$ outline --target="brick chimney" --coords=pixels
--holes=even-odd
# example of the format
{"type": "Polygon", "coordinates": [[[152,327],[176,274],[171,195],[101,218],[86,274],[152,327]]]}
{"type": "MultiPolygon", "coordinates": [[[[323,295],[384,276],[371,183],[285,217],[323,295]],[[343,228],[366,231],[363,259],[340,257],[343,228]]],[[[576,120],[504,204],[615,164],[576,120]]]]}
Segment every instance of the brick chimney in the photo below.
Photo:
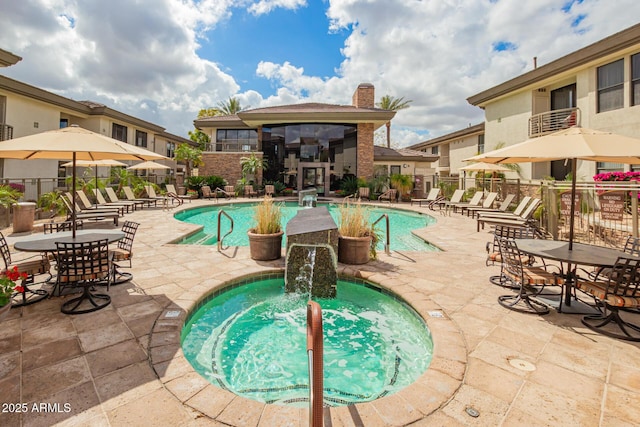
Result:
{"type": "Polygon", "coordinates": [[[353,95],[352,100],[352,105],[359,108],[375,108],[375,90],[373,85],[369,83],[360,83],[353,95]]]}

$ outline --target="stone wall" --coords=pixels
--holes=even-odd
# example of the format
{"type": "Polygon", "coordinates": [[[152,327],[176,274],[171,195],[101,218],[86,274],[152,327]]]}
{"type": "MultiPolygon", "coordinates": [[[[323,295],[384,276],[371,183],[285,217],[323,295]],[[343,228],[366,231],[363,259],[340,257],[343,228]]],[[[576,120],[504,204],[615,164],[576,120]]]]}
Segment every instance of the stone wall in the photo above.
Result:
{"type": "MultiPolygon", "coordinates": [[[[220,176],[226,180],[229,185],[235,185],[242,177],[242,171],[240,163],[242,157],[247,157],[251,153],[237,152],[204,152],[203,157],[204,165],[199,167],[199,175],[204,176],[215,175],[220,176]]],[[[257,173],[256,180],[257,184],[262,182],[262,170],[257,173]]],[[[264,153],[257,152],[255,156],[262,158],[264,153]]]]}
{"type": "Polygon", "coordinates": [[[352,105],[359,108],[375,108],[375,90],[373,85],[369,83],[361,83],[358,87],[354,93],[352,97],[352,105]]]}
{"type": "Polygon", "coordinates": [[[357,176],[369,180],[373,178],[374,170],[374,148],[373,143],[374,125],[371,123],[358,123],[357,138],[357,176]]]}

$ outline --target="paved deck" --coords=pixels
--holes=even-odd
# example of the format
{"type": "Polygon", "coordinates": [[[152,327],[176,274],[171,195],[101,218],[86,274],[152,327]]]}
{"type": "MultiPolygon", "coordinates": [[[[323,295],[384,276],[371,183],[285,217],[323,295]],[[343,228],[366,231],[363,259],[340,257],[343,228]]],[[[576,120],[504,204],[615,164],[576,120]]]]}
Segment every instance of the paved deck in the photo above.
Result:
{"type": "MultiPolygon", "coordinates": [[[[488,276],[498,273],[498,267],[485,267],[484,245],[491,238],[488,232],[476,232],[476,221],[458,214],[446,216],[435,213],[437,224],[419,233],[445,251],[434,253],[379,253],[379,260],[358,268],[340,265],[341,271],[372,280],[400,294],[426,318],[434,337],[434,358],[430,369],[410,388],[380,400],[351,407],[331,408],[326,415],[333,426],[440,425],[454,426],[523,425],[604,426],[637,425],[640,415],[640,345],[599,336],[581,325],[580,316],[552,313],[546,316],[524,315],[501,308],[496,298],[506,291],[488,283],[488,276]],[[429,317],[429,312],[441,310],[445,317],[429,317]],[[478,410],[477,419],[467,414],[466,408],[478,410]]],[[[134,245],[134,282],[110,288],[113,303],[106,309],[76,317],[60,313],[61,297],[13,310],[0,327],[0,426],[90,425],[95,426],[193,426],[224,425],[247,426],[307,426],[307,410],[256,403],[230,394],[207,383],[190,369],[177,346],[181,321],[166,316],[168,311],[186,312],[201,295],[235,277],[281,269],[284,262],[259,263],[251,260],[247,248],[232,248],[218,254],[215,246],[177,246],[168,243],[195,228],[172,218],[173,212],[157,208],[127,214],[127,218],[141,223],[134,245]],[[27,403],[22,413],[11,403],[27,403]]],[[[22,237],[4,230],[10,243],[22,237]]],[[[196,201],[183,206],[192,207],[215,202],[196,201]]],[[[426,212],[427,208],[407,205],[403,208],[426,212]]]]}

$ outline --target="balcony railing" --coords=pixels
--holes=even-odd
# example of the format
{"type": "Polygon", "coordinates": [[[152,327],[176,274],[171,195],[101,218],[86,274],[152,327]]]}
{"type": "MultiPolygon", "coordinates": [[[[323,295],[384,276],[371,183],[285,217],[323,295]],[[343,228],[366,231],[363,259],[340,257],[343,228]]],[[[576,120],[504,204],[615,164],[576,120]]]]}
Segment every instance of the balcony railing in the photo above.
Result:
{"type": "Polygon", "coordinates": [[[13,139],[13,127],[10,125],[2,123],[0,123],[0,141],[3,141],[13,139]]]}
{"type": "Polygon", "coordinates": [[[567,109],[562,109],[550,111],[534,115],[529,118],[528,129],[529,137],[537,137],[563,129],[576,125],[580,125],[581,119],[580,109],[576,108],[565,108],[567,109]]]}

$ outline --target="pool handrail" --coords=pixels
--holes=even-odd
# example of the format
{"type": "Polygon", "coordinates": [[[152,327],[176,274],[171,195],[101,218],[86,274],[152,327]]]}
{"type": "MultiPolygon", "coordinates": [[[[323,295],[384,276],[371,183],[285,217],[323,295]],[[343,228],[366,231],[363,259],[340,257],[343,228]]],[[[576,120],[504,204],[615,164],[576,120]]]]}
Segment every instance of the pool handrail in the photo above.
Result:
{"type": "Polygon", "coordinates": [[[384,218],[385,219],[386,229],[385,254],[389,255],[390,253],[390,231],[389,218],[388,214],[383,214],[372,224],[372,228],[374,228],[376,224],[384,218]]]}
{"type": "Polygon", "coordinates": [[[323,337],[322,314],[320,305],[314,301],[309,301],[307,305],[307,345],[309,376],[309,427],[322,427],[323,425],[323,366],[323,337]]]}
{"type": "Polygon", "coordinates": [[[219,252],[225,249],[222,246],[224,238],[233,232],[234,226],[234,222],[232,217],[223,210],[222,209],[218,212],[217,219],[217,231],[218,241],[217,248],[218,252],[219,252]],[[226,216],[230,220],[231,226],[229,231],[225,235],[221,237],[221,219],[222,215],[226,216]]]}

